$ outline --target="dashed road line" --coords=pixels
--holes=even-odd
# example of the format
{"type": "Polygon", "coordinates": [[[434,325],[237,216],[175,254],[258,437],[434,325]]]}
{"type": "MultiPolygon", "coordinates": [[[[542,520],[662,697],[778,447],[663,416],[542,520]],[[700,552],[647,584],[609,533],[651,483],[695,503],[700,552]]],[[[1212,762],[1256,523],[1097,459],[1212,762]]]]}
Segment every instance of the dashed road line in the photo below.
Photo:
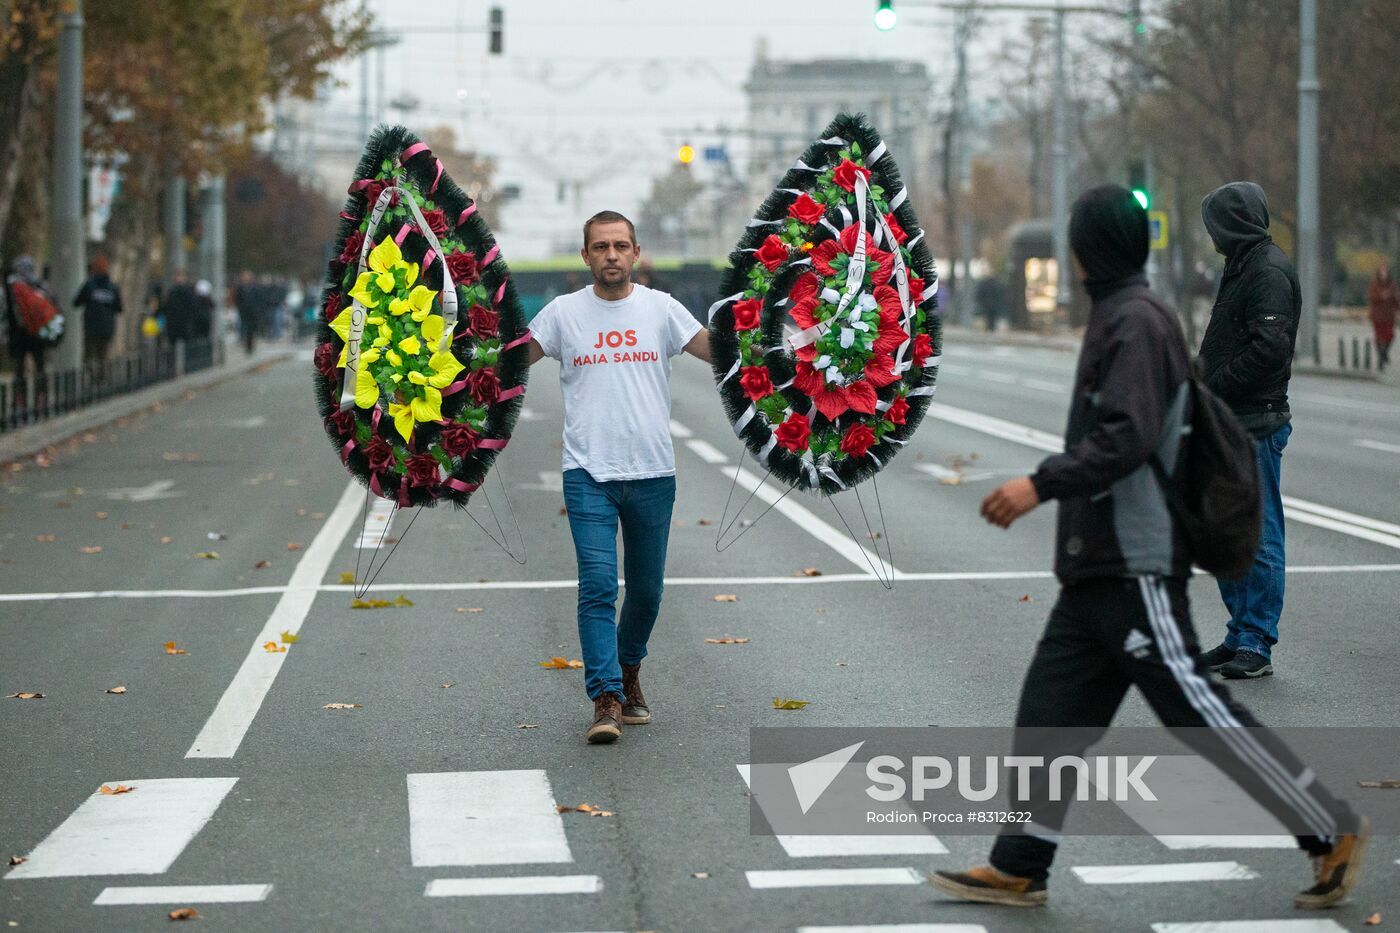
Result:
{"type": "Polygon", "coordinates": [[[925,883],[923,875],[911,868],[847,868],[843,869],[815,869],[749,870],[744,873],[750,888],[757,890],[768,889],[852,886],[920,885],[925,883]]]}
{"type": "Polygon", "coordinates": [[[1258,873],[1234,861],[1100,866],[1074,866],[1072,872],[1084,883],[1097,885],[1181,882],[1209,882],[1233,880],[1254,880],[1260,877],[1258,873]]]}
{"type": "Polygon", "coordinates": [[[1153,923],[1151,927],[1153,933],[1348,933],[1347,929],[1331,919],[1279,919],[1274,920],[1221,921],[1215,922],[1153,923]]]}
{"type": "Polygon", "coordinates": [[[1390,453],[1400,453],[1400,445],[1376,441],[1368,439],[1357,439],[1353,442],[1355,446],[1390,453]]]}
{"type": "Polygon", "coordinates": [[[372,501],[364,524],[355,545],[356,549],[377,549],[389,534],[395,512],[395,502],[375,496],[372,501]]]}
{"type": "Polygon", "coordinates": [[[1159,835],[1155,837],[1168,849],[1177,850],[1202,849],[1260,849],[1267,848],[1292,849],[1298,847],[1295,837],[1284,835],[1228,835],[1214,836],[1192,835],[1159,835]]]}
{"type": "Polygon", "coordinates": [[[730,458],[712,445],[701,439],[686,440],[686,446],[708,464],[725,464],[730,462],[730,458]]]}
{"type": "Polygon", "coordinates": [[[200,903],[248,903],[265,901],[273,889],[272,884],[229,884],[221,885],[148,886],[140,887],[106,887],[92,903],[96,905],[142,905],[200,903]]]}
{"type": "Polygon", "coordinates": [[[500,896],[563,894],[589,894],[601,892],[603,886],[600,878],[595,875],[573,875],[569,876],[529,876],[439,879],[429,882],[424,892],[426,897],[500,896]]]}

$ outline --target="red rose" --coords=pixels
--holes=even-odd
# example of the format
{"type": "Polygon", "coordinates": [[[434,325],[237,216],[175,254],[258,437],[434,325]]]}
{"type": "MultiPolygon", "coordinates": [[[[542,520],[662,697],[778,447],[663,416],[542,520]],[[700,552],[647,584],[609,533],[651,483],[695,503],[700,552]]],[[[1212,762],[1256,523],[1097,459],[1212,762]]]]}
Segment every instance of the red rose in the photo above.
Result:
{"type": "Polygon", "coordinates": [[[454,284],[459,285],[472,285],[479,279],[479,270],[475,255],[465,252],[455,252],[448,255],[446,262],[454,284]]]}
{"type": "Polygon", "coordinates": [[[770,271],[774,271],[788,259],[788,248],[776,234],[770,234],[756,251],[756,257],[770,271]]]}
{"type": "Polygon", "coordinates": [[[315,352],[314,363],[317,370],[327,379],[332,379],[337,369],[338,351],[332,343],[326,343],[318,346],[315,352]]]}
{"type": "Polygon", "coordinates": [[[820,290],[820,281],[814,273],[808,272],[798,278],[789,291],[788,296],[791,302],[798,303],[809,298],[816,298],[820,290]]]}
{"type": "Polygon", "coordinates": [[[919,278],[910,278],[908,283],[911,300],[914,305],[922,304],[924,300],[924,289],[925,283],[923,279],[919,278]]]}
{"type": "Polygon", "coordinates": [[[857,423],[848,428],[840,443],[840,450],[852,457],[863,457],[874,444],[876,439],[872,430],[863,423],[857,423]]]}
{"type": "Polygon", "coordinates": [[[915,336],[911,350],[914,365],[921,368],[929,357],[933,355],[931,339],[927,333],[922,332],[915,336]]]}
{"type": "Polygon", "coordinates": [[[895,398],[886,414],[887,419],[895,425],[905,425],[909,406],[907,401],[904,397],[900,396],[895,398]]]}
{"type": "Polygon", "coordinates": [[[338,434],[343,438],[347,438],[353,435],[356,418],[353,410],[337,410],[330,415],[327,420],[334,426],[338,434]]]}
{"type": "Polygon", "coordinates": [[[788,215],[806,225],[817,224],[825,215],[825,207],[814,200],[808,194],[803,193],[789,206],[788,215]]]}
{"type": "Polygon", "coordinates": [[[358,263],[365,237],[364,232],[354,231],[346,240],[342,252],[339,257],[339,261],[344,264],[358,263]]]}
{"type": "Polygon", "coordinates": [[[468,391],[478,403],[486,405],[495,404],[500,393],[500,382],[498,372],[493,367],[485,367],[472,371],[466,378],[468,391]]]}
{"type": "Polygon", "coordinates": [[[324,317],[327,322],[333,321],[339,314],[341,310],[341,295],[337,292],[332,292],[326,299],[324,307],[324,317]]]}
{"type": "Polygon", "coordinates": [[[857,176],[863,176],[868,182],[870,175],[869,170],[856,164],[848,159],[844,159],[835,169],[833,173],[833,182],[848,192],[854,191],[857,176]]]}
{"type": "MultiPolygon", "coordinates": [[[[377,202],[378,198],[385,188],[390,187],[394,185],[394,180],[376,180],[371,181],[370,185],[365,188],[364,193],[367,200],[367,208],[372,211],[377,202]]],[[[397,204],[400,197],[396,192],[391,198],[389,203],[391,207],[397,204]]]]}
{"type": "Polygon", "coordinates": [[[468,312],[470,329],[477,338],[482,339],[495,337],[498,332],[499,314],[492,310],[474,304],[468,312]]]}
{"type": "Polygon", "coordinates": [[[424,212],[424,219],[427,223],[429,229],[436,235],[441,236],[447,233],[448,227],[444,212],[440,209],[429,210],[424,212]]]}
{"type": "Polygon", "coordinates": [[[901,245],[905,243],[909,238],[907,233],[901,227],[893,213],[885,214],[884,219],[894,236],[896,244],[901,245]]]}
{"type": "Polygon", "coordinates": [[[745,393],[750,400],[757,401],[772,393],[773,388],[768,371],[765,366],[747,366],[740,370],[740,383],[745,393]]]}
{"type": "Polygon", "coordinates": [[[798,455],[809,447],[810,426],[807,417],[794,412],[775,430],[778,445],[798,455]]]}
{"type": "Polygon", "coordinates": [[[824,380],[821,374],[816,371],[811,362],[799,359],[796,365],[796,373],[793,380],[794,387],[805,394],[811,396],[816,394],[824,385],[824,380]]]}
{"type": "Polygon", "coordinates": [[[431,454],[421,453],[408,458],[405,463],[405,478],[411,487],[430,487],[439,483],[439,463],[431,454]]]}
{"type": "Polygon", "coordinates": [[[733,311],[736,330],[749,330],[759,327],[761,323],[762,300],[757,298],[739,300],[733,304],[733,311]]]}
{"type": "Polygon", "coordinates": [[[382,438],[378,436],[374,436],[366,447],[365,452],[368,459],[370,469],[374,472],[383,472],[392,470],[396,467],[397,461],[392,446],[382,438]]]}
{"type": "Polygon", "coordinates": [[[837,274],[837,270],[830,264],[840,252],[839,246],[835,240],[828,239],[817,244],[809,253],[814,267],[824,276],[833,276],[837,274]]]}
{"type": "Polygon", "coordinates": [[[442,429],[440,440],[440,446],[445,453],[454,458],[461,458],[470,455],[477,447],[479,436],[470,426],[459,422],[451,422],[442,429]]]}

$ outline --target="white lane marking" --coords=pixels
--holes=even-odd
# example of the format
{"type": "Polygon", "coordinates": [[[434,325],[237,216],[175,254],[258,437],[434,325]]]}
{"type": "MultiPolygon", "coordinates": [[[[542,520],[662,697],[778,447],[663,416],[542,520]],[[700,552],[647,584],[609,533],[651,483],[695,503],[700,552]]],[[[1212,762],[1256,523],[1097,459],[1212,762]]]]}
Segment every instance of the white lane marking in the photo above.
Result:
{"type": "Polygon", "coordinates": [[[1400,445],[1387,443],[1366,439],[1358,439],[1353,442],[1355,446],[1376,450],[1389,453],[1400,453],[1400,445]]]}
{"type": "MultiPolygon", "coordinates": [[[[1390,547],[1400,549],[1400,526],[1284,495],[1285,515],[1291,519],[1390,547]]],[[[934,417],[984,433],[1057,454],[1063,450],[1063,439],[1047,432],[939,403],[930,403],[928,413],[934,417]]]]}
{"type": "MultiPolygon", "coordinates": [[[[935,835],[849,835],[823,834],[781,835],[775,836],[789,857],[801,858],[906,855],[946,855],[949,850],[935,835]]],[[[751,771],[749,763],[735,765],[746,785],[750,785],[751,771]]]]}
{"type": "Polygon", "coordinates": [[[1024,377],[1019,380],[1020,384],[1028,388],[1051,393],[1060,394],[1067,393],[1071,387],[1067,384],[1027,377],[1024,377]]]}
{"type": "Polygon", "coordinates": [[[1234,861],[1136,865],[1092,866],[1075,866],[1072,870],[1083,883],[1095,885],[1240,880],[1252,880],[1260,877],[1256,872],[1234,861]]]}
{"type": "Polygon", "coordinates": [[[407,775],[412,865],[419,866],[468,866],[572,862],[573,858],[547,777],[543,770],[418,773],[407,775]]]}
{"type": "Polygon", "coordinates": [[[259,415],[245,418],[214,420],[189,419],[180,424],[180,428],[211,428],[253,429],[264,426],[267,420],[265,416],[259,415]]]}
{"type": "MultiPolygon", "coordinates": [[[[981,471],[970,473],[965,473],[934,463],[915,463],[914,468],[931,476],[946,484],[959,485],[982,481],[994,477],[998,471],[981,471]]],[[[1024,470],[1000,472],[1024,475],[1024,470]]]]}
{"type": "MultiPolygon", "coordinates": [[[[245,588],[200,590],[120,590],[16,593],[0,594],[0,602],[44,602],[60,600],[151,599],[207,599],[284,594],[288,587],[269,586],[245,588]]],[[[820,585],[870,582],[870,574],[834,573],[818,577],[794,576],[710,577],[669,577],[664,579],[665,586],[820,585]]],[[[573,589],[579,584],[576,579],[557,580],[431,583],[407,582],[376,584],[376,592],[487,591],[573,589]]],[[[1054,579],[1051,571],[900,572],[897,578],[910,582],[949,582],[1054,579]]],[[[1326,575],[1400,572],[1400,564],[1358,564],[1354,565],[1304,565],[1285,568],[1288,574],[1326,575]]],[[[348,593],[355,589],[350,585],[326,584],[316,588],[319,593],[348,593]]]]}
{"type": "Polygon", "coordinates": [[[429,882],[425,890],[425,897],[567,894],[587,894],[600,892],[603,886],[600,878],[595,875],[575,875],[571,876],[534,876],[440,879],[429,882]]]}
{"type": "Polygon", "coordinates": [[[1238,835],[1234,836],[1168,835],[1158,835],[1156,838],[1169,849],[1176,850],[1199,849],[1251,849],[1272,848],[1289,849],[1296,848],[1297,843],[1294,837],[1283,835],[1238,835]]]}
{"type": "Polygon", "coordinates": [[[885,924],[842,926],[804,926],[798,928],[797,933],[987,933],[986,927],[979,924],[949,923],[914,923],[910,924],[885,924]]]}
{"type": "Polygon", "coordinates": [[[533,484],[522,484],[517,488],[551,492],[563,492],[563,477],[560,471],[538,471],[539,483],[533,484]]]}
{"type": "Polygon", "coordinates": [[[389,535],[395,510],[395,502],[373,495],[368,514],[355,545],[356,549],[377,549],[389,535]]]}
{"type": "Polygon", "coordinates": [[[978,370],[976,374],[979,378],[998,383],[1012,385],[1016,384],[1018,380],[1016,376],[1011,374],[998,371],[982,370],[978,370]]]}
{"type": "Polygon", "coordinates": [[[96,789],[73,813],[30,852],[28,860],[8,873],[6,880],[97,875],[158,874],[165,872],[213,815],[238,778],[183,778],[109,781],[108,786],[123,784],[136,789],[120,795],[104,795],[96,789]]]}
{"type": "MultiPolygon", "coordinates": [[[[786,516],[804,530],[861,569],[866,571],[866,579],[872,578],[870,566],[881,567],[881,559],[868,549],[858,544],[843,530],[839,530],[818,517],[794,499],[790,493],[786,498],[771,486],[763,484],[763,478],[741,467],[729,467],[722,471],[727,478],[733,479],[737,474],[738,484],[764,502],[773,506],[774,510],[786,516]]],[[[903,576],[898,570],[893,570],[895,577],[903,576]]]]}
{"type": "Polygon", "coordinates": [[[810,887],[844,886],[917,885],[924,883],[924,878],[912,868],[849,868],[838,869],[749,870],[744,873],[751,889],[805,888],[810,887]]]}
{"type": "Polygon", "coordinates": [[[248,654],[204,726],[186,754],[185,758],[229,758],[235,754],[289,652],[267,652],[262,647],[267,640],[280,641],[282,631],[297,634],[307,616],[329,566],[354,522],[363,493],[359,484],[352,482],[347,485],[339,502],[295,566],[285,590],[251,647],[248,654]]]}
{"type": "Polygon", "coordinates": [[[1400,406],[1381,404],[1320,394],[1309,393],[1305,394],[1291,393],[1289,398],[1293,401],[1309,402],[1309,401],[1346,408],[1352,411],[1366,411],[1392,414],[1400,412],[1400,406]]]}
{"type": "Polygon", "coordinates": [[[1154,933],[1348,933],[1346,928],[1329,919],[1281,919],[1277,920],[1263,920],[1204,922],[1154,923],[1150,926],[1154,933]]]}
{"type": "Polygon", "coordinates": [[[693,437],[694,433],[686,426],[672,419],[669,423],[670,432],[673,437],[681,439],[688,439],[693,437]]]}
{"type": "Polygon", "coordinates": [[[960,481],[962,476],[960,472],[936,463],[915,463],[915,469],[928,474],[939,480],[947,479],[960,481]]]}
{"type": "Polygon", "coordinates": [[[686,440],[686,446],[708,464],[724,464],[730,462],[730,458],[712,445],[701,439],[686,440]]]}
{"type": "Polygon", "coordinates": [[[106,498],[118,501],[141,502],[161,500],[183,496],[183,492],[173,491],[175,480],[158,480],[141,487],[116,488],[105,491],[106,498]]]}
{"type": "Polygon", "coordinates": [[[93,905],[139,905],[197,903],[244,903],[265,901],[273,888],[272,884],[230,884],[222,885],[155,886],[135,887],[106,887],[94,901],[93,905]]]}

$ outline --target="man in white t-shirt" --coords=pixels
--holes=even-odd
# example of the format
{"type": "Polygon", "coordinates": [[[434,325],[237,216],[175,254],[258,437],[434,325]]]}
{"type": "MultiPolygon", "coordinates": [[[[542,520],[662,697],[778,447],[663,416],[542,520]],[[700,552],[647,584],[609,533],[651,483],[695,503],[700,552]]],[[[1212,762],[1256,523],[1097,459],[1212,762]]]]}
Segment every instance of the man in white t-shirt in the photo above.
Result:
{"type": "Polygon", "coordinates": [[[660,605],[675,488],[675,463],[670,431],[670,359],[683,351],[710,362],[709,334],[681,304],[667,294],[631,282],[631,271],[641,254],[632,222],[619,213],[604,210],[585,222],[582,255],[595,284],[551,301],[531,322],[530,363],[547,356],[560,361],[565,414],[563,464],[564,495],[578,562],[578,621],[588,697],[594,701],[594,719],[586,734],[589,743],[611,743],[620,737],[622,724],[647,723],[652,719],[637,676],[660,605]],[[626,595],[619,619],[616,609],[618,570],[616,540],[619,524],[622,530],[626,595]]]}

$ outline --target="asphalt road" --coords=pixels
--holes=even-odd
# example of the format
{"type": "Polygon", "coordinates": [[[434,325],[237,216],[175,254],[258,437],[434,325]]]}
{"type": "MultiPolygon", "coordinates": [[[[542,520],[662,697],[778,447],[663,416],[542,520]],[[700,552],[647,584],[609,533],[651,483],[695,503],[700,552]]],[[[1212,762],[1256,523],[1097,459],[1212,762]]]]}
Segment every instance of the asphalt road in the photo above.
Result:
{"type": "MultiPolygon", "coordinates": [[[[560,396],[553,362],[537,366],[518,434],[499,463],[529,557],[520,567],[461,512],[424,511],[378,579],[373,596],[411,599],[412,607],[353,610],[341,575],[370,560],[375,530],[359,548],[364,503],[315,424],[307,354],[108,428],[0,481],[0,694],[41,691],[44,699],[0,699],[0,856],[29,856],[0,880],[0,924],[25,931],[163,930],[169,909],[196,906],[204,930],[667,930],[1150,931],[1154,924],[1199,923],[1198,933],[1360,931],[1371,913],[1400,917],[1400,841],[1376,838],[1364,881],[1349,903],[1318,918],[1293,911],[1290,894],[1307,882],[1306,860],[1285,848],[1171,850],[1155,836],[1068,838],[1061,849],[1048,910],[1025,912],[951,904],[921,881],[924,871],[982,860],[987,839],[944,835],[921,851],[855,853],[750,834],[745,779],[750,726],[1005,726],[1056,585],[1049,575],[1053,513],[1043,508],[1004,533],[978,520],[977,502],[1000,479],[1029,471],[1061,428],[1074,359],[1066,353],[981,346],[949,349],[934,414],[879,480],[885,535],[871,542],[854,502],[839,502],[855,541],[826,500],[790,497],[721,554],[714,544],[739,449],[698,361],[676,361],[674,421],[679,479],[665,602],[643,675],[656,722],[627,729],[619,746],[587,747],[581,671],[541,668],[552,655],[577,658],[572,551],[559,489],[560,396]],[[1222,880],[1093,884],[1072,868],[1224,862],[1222,880]],[[865,550],[888,543],[900,577],[888,592],[872,579],[865,550]],[[284,629],[300,636],[284,654],[263,651],[284,629]],[[555,804],[603,807],[611,817],[555,812],[555,804]],[[802,711],[773,710],[774,696],[811,701],[802,711]],[[705,644],[729,634],[749,644],[705,644]],[[135,788],[104,797],[99,785],[135,788]]],[[[1236,688],[1264,721],[1276,725],[1400,726],[1396,695],[1400,502],[1400,388],[1303,377],[1295,381],[1295,431],[1284,462],[1291,575],[1276,677],[1236,688]]],[[[1197,624],[1207,645],[1223,627],[1213,581],[1192,583],[1197,624]]],[[[1147,724],[1152,718],[1133,697],[1118,722],[1147,724]]],[[[389,537],[402,536],[409,516],[394,516],[389,537]]],[[[471,513],[496,530],[481,501],[471,513]]]]}

